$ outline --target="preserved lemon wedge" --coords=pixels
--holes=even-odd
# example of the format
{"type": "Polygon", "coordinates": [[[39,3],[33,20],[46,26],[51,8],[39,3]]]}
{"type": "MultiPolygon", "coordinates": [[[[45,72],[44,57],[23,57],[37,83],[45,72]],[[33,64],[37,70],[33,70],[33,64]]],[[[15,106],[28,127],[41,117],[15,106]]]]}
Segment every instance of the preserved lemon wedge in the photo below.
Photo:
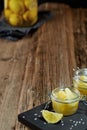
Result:
{"type": "Polygon", "coordinates": [[[65,88],[65,92],[66,92],[67,99],[72,99],[76,97],[76,94],[72,92],[69,88],[65,88]]]}
{"type": "Polygon", "coordinates": [[[62,100],[65,100],[67,96],[66,95],[65,91],[61,90],[54,95],[58,96],[56,97],[62,100]]]}
{"type": "Polygon", "coordinates": [[[45,120],[49,123],[56,123],[60,121],[63,117],[63,114],[59,113],[52,112],[47,110],[42,110],[42,115],[45,120]]]}
{"type": "Polygon", "coordinates": [[[80,76],[80,80],[86,81],[87,83],[87,76],[80,76]]]}

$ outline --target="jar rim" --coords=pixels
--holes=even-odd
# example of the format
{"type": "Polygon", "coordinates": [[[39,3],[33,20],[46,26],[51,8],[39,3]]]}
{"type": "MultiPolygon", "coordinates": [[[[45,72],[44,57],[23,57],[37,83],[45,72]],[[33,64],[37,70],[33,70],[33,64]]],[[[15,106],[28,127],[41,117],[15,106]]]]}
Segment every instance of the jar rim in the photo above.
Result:
{"type": "MultiPolygon", "coordinates": [[[[64,101],[56,97],[55,97],[55,95],[53,91],[57,90],[58,88],[54,89],[51,94],[51,101],[52,99],[55,100],[56,102],[64,103],[65,104],[73,103],[80,100],[80,92],[76,88],[71,89],[73,93],[74,92],[76,94],[76,97],[71,99],[66,99],[64,101]],[[75,91],[75,90],[77,90],[75,91]],[[77,92],[76,91],[77,91],[77,92]]],[[[60,90],[64,90],[66,88],[62,89],[62,88],[60,90]]]]}
{"type": "Polygon", "coordinates": [[[75,71],[75,76],[81,81],[87,83],[87,79],[85,80],[86,79],[81,79],[81,76],[87,76],[87,68],[81,68],[83,69],[79,69],[75,71]]]}

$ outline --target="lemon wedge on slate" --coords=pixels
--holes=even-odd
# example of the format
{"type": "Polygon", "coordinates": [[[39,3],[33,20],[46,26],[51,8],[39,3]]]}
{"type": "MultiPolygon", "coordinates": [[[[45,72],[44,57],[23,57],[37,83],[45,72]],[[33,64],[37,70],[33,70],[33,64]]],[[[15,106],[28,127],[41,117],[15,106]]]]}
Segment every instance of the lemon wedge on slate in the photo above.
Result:
{"type": "Polygon", "coordinates": [[[63,117],[63,114],[53,112],[46,110],[42,110],[41,113],[42,111],[42,115],[45,120],[47,121],[45,122],[52,123],[56,123],[60,121],[63,117]]]}

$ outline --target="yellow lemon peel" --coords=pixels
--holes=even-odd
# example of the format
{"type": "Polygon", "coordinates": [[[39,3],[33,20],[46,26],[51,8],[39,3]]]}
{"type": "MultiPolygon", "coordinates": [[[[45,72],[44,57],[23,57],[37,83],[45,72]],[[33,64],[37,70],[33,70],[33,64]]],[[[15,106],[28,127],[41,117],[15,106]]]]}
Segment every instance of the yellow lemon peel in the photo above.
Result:
{"type": "Polygon", "coordinates": [[[47,110],[43,110],[41,111],[42,113],[43,118],[47,121],[45,122],[52,123],[56,123],[60,121],[63,117],[63,114],[49,111],[47,110]]]}

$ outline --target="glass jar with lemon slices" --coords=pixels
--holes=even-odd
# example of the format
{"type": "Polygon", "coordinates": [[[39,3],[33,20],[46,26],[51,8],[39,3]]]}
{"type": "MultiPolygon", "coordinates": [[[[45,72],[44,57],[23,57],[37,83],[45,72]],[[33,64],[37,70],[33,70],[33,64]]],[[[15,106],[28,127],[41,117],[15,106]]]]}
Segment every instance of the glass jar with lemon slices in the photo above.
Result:
{"type": "Polygon", "coordinates": [[[78,90],[73,88],[73,89],[66,87],[68,88],[62,88],[64,89],[60,88],[62,89],[57,88],[52,91],[51,96],[53,110],[56,112],[61,113],[65,116],[71,115],[75,113],[77,111],[80,99],[80,94],[78,90]]]}
{"type": "Polygon", "coordinates": [[[4,15],[6,20],[10,25],[15,26],[21,27],[26,26],[30,26],[36,23],[36,22],[38,18],[38,4],[37,0],[4,0],[4,15]]]}
{"type": "Polygon", "coordinates": [[[74,74],[73,80],[73,84],[75,88],[76,88],[80,91],[82,98],[82,99],[86,99],[87,101],[87,68],[83,68],[81,69],[77,69],[74,74]]]}

